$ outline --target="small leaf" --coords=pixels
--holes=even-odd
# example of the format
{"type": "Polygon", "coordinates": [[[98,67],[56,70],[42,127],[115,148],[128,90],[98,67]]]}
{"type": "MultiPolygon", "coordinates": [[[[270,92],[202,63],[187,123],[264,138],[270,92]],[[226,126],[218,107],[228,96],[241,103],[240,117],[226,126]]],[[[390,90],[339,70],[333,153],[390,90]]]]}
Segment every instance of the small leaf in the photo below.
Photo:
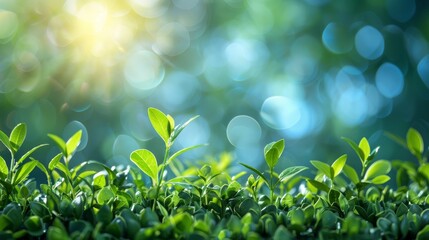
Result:
{"type": "Polygon", "coordinates": [[[346,162],[347,158],[347,154],[344,154],[334,161],[334,162],[331,166],[334,171],[334,177],[335,177],[340,174],[346,162]]]}
{"type": "Polygon", "coordinates": [[[0,155],[0,178],[3,179],[7,178],[8,174],[9,170],[8,172],[8,167],[5,160],[0,155]]]}
{"type": "Polygon", "coordinates": [[[328,193],[330,189],[327,185],[321,182],[315,180],[309,179],[307,179],[307,182],[317,189],[325,192],[328,193]]]}
{"type": "Polygon", "coordinates": [[[42,219],[38,216],[31,216],[25,220],[24,225],[28,231],[29,234],[34,237],[38,237],[42,235],[44,232],[43,224],[42,219]]]}
{"type": "Polygon", "coordinates": [[[59,137],[56,135],[52,134],[48,134],[48,137],[52,139],[57,145],[60,148],[61,152],[65,155],[63,156],[67,156],[66,148],[66,144],[63,139],[59,137]]]}
{"type": "Polygon", "coordinates": [[[53,159],[49,162],[48,167],[48,169],[51,171],[55,169],[56,166],[60,160],[63,155],[64,154],[60,153],[58,154],[52,158],[53,159]]]}
{"type": "Polygon", "coordinates": [[[419,156],[423,153],[424,147],[424,145],[422,137],[418,131],[413,128],[410,128],[407,133],[407,138],[406,136],[407,144],[408,148],[413,155],[419,156]]]}
{"type": "Polygon", "coordinates": [[[12,151],[11,148],[9,138],[4,132],[0,130],[0,140],[4,145],[5,147],[11,151],[12,151]]]}
{"type": "Polygon", "coordinates": [[[148,116],[153,128],[164,141],[167,146],[170,137],[171,131],[171,124],[167,117],[164,113],[159,110],[155,108],[149,108],[148,111],[148,116]]]}
{"type": "Polygon", "coordinates": [[[368,159],[369,154],[370,156],[371,149],[370,151],[370,146],[367,139],[364,136],[359,143],[359,148],[362,150],[363,154],[365,160],[368,159]]]}
{"type": "Polygon", "coordinates": [[[386,174],[390,172],[391,168],[391,164],[389,161],[385,160],[379,160],[375,162],[367,169],[363,181],[369,180],[378,176],[386,174]]]}
{"type": "Polygon", "coordinates": [[[383,184],[390,180],[390,177],[386,175],[380,175],[376,177],[371,180],[370,181],[374,184],[383,184]]]}
{"type": "Polygon", "coordinates": [[[47,144],[43,144],[39,145],[33,148],[24,154],[16,163],[18,164],[22,162],[29,156],[38,149],[42,147],[49,145],[47,144]]]}
{"type": "Polygon", "coordinates": [[[9,142],[10,140],[10,145],[15,153],[16,152],[17,152],[20,147],[25,139],[27,131],[26,125],[22,123],[20,123],[11,131],[9,142]]]}
{"type": "Polygon", "coordinates": [[[266,184],[270,184],[269,183],[266,177],[258,170],[257,169],[250,166],[246,164],[242,163],[239,163],[243,166],[249,169],[258,175],[264,180],[266,184]]]}
{"type": "Polygon", "coordinates": [[[351,148],[352,146],[352,148],[358,156],[363,164],[364,161],[365,163],[366,158],[365,160],[365,155],[364,153],[354,141],[345,137],[342,137],[342,139],[348,143],[351,148]]]}
{"type": "Polygon", "coordinates": [[[280,156],[279,152],[276,148],[272,148],[267,152],[265,154],[265,158],[266,162],[270,169],[274,168],[274,167],[278,162],[280,156]]]}
{"type": "Polygon", "coordinates": [[[37,165],[37,161],[30,161],[23,165],[22,166],[17,172],[17,173],[12,180],[12,185],[16,185],[20,183],[25,180],[28,176],[33,170],[36,166],[37,165]]]}
{"type": "Polygon", "coordinates": [[[355,185],[360,181],[359,178],[359,177],[355,170],[350,166],[346,164],[343,168],[343,172],[355,185]]]}
{"type": "Polygon", "coordinates": [[[68,157],[72,156],[74,152],[75,152],[81,141],[82,134],[82,130],[78,130],[73,136],[69,138],[67,142],[65,143],[66,155],[68,157]]]}
{"type": "Polygon", "coordinates": [[[334,170],[327,164],[323,162],[315,160],[313,160],[309,162],[321,172],[331,179],[333,179],[334,174],[334,170]]]}
{"type": "Polygon", "coordinates": [[[107,204],[107,202],[115,197],[115,195],[112,190],[108,187],[103,187],[99,192],[97,196],[97,201],[100,205],[107,204]]]}
{"type": "Polygon", "coordinates": [[[295,167],[291,167],[287,168],[280,173],[279,177],[279,181],[283,182],[284,183],[288,181],[293,177],[299,173],[303,171],[308,169],[307,167],[301,166],[293,166],[295,167]]]}
{"type": "Polygon", "coordinates": [[[130,156],[131,161],[135,163],[140,169],[152,179],[154,185],[158,182],[158,166],[157,161],[153,153],[148,150],[144,149],[140,149],[140,150],[133,151],[130,156]]]}
{"type": "MultiPolygon", "coordinates": [[[[184,129],[193,121],[199,117],[198,115],[191,118],[183,124],[182,125],[180,124],[176,126],[173,130],[172,134],[171,141],[174,141],[180,134],[183,130],[184,129]]],[[[169,120],[170,122],[171,125],[171,120],[169,120]]],[[[174,125],[174,121],[173,119],[173,123],[174,125]]]]}
{"type": "Polygon", "coordinates": [[[209,144],[201,144],[199,145],[191,146],[180,150],[176,152],[170,157],[166,163],[166,165],[167,165],[176,158],[182,154],[186,152],[200,147],[206,146],[209,144]]]}
{"type": "Polygon", "coordinates": [[[268,144],[264,147],[264,154],[267,154],[268,151],[274,148],[278,150],[279,154],[279,156],[283,153],[285,145],[285,143],[284,139],[282,139],[276,142],[272,142],[268,144]]]}

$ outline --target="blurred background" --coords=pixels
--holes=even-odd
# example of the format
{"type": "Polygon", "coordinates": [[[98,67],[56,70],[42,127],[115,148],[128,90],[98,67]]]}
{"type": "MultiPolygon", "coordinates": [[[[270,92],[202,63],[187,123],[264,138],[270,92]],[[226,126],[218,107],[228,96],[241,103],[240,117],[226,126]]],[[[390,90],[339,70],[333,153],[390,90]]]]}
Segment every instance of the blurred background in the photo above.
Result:
{"type": "MultiPolygon", "coordinates": [[[[180,160],[191,162],[230,151],[236,161],[262,167],[264,145],[281,138],[286,138],[286,151],[279,167],[298,165],[310,166],[309,161],[315,159],[331,163],[344,152],[349,153],[351,166],[361,164],[340,136],[358,141],[365,135],[373,147],[381,145],[379,159],[411,158],[407,151],[385,136],[386,131],[404,137],[409,127],[415,127],[429,142],[429,2],[422,0],[381,0],[353,1],[331,0],[109,0],[33,0],[0,0],[0,129],[8,134],[17,123],[24,122],[29,126],[24,151],[40,143],[51,143],[46,134],[51,133],[67,138],[79,129],[83,129],[83,139],[76,162],[93,159],[112,165],[129,164],[129,154],[135,149],[148,148],[161,158],[162,142],[151,127],[147,115],[147,107],[155,107],[175,117],[177,124],[195,115],[201,115],[183,133],[176,142],[175,149],[202,143],[211,144],[188,154],[180,160]]],[[[37,155],[40,161],[47,163],[58,150],[52,145],[37,155]]],[[[0,147],[1,154],[9,159],[7,151],[0,147]]]]}

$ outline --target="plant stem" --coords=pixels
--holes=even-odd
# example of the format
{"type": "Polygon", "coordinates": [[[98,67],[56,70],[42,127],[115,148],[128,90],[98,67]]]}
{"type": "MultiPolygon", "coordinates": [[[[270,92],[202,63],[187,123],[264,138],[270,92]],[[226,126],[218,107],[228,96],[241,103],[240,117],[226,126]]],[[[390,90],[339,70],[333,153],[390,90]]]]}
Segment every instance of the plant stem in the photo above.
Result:
{"type": "Polygon", "coordinates": [[[8,178],[10,182],[11,183],[12,183],[12,179],[14,170],[15,160],[13,152],[11,150],[11,164],[9,169],[10,169],[9,173],[8,174],[8,178]]]}
{"type": "Polygon", "coordinates": [[[160,192],[161,185],[163,181],[163,175],[166,165],[167,160],[169,156],[170,148],[171,145],[167,145],[165,151],[164,158],[162,164],[162,166],[159,173],[159,181],[156,187],[156,190],[155,197],[152,209],[155,210],[156,203],[159,195],[159,190],[160,192]]]}

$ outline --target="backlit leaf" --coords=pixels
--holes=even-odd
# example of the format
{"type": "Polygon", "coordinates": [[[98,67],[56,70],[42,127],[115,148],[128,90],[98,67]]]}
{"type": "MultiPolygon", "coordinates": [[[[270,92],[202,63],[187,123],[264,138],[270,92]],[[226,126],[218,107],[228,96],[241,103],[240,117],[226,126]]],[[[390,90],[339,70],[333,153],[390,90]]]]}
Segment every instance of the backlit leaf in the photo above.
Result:
{"type": "Polygon", "coordinates": [[[280,157],[279,152],[276,148],[272,148],[265,154],[265,158],[266,162],[270,169],[274,168],[274,167],[277,163],[280,157]]]}
{"type": "Polygon", "coordinates": [[[344,137],[342,137],[343,140],[349,144],[349,145],[355,152],[358,156],[360,158],[361,162],[364,162],[365,160],[365,155],[364,153],[354,141],[348,138],[344,137]]]}
{"type": "Polygon", "coordinates": [[[362,151],[363,153],[364,159],[367,159],[370,154],[370,146],[367,139],[364,136],[359,143],[359,147],[362,151]]]}
{"type": "Polygon", "coordinates": [[[37,161],[30,161],[21,166],[17,172],[14,178],[13,180],[12,178],[12,184],[15,185],[19,184],[20,183],[25,180],[28,176],[33,170],[36,166],[37,165],[37,161]]]}
{"type": "Polygon", "coordinates": [[[364,177],[364,181],[372,179],[378,176],[386,174],[390,172],[391,168],[391,164],[389,161],[385,160],[379,160],[375,162],[367,169],[367,170],[364,177]]]}
{"type": "Polygon", "coordinates": [[[47,144],[42,144],[40,145],[39,145],[33,148],[24,154],[17,162],[17,164],[18,164],[22,162],[29,156],[38,149],[42,147],[49,145],[47,144]]]}
{"type": "Polygon", "coordinates": [[[390,180],[390,177],[386,175],[380,175],[370,180],[373,184],[383,184],[390,180]]]}
{"type": "Polygon", "coordinates": [[[5,179],[8,175],[8,168],[6,162],[3,158],[3,157],[0,156],[0,175],[1,179],[5,179]]]}
{"type": "Polygon", "coordinates": [[[167,165],[176,158],[182,154],[186,152],[200,147],[207,146],[207,144],[201,144],[199,145],[191,146],[180,150],[176,152],[170,157],[169,158],[166,164],[167,165]]]}
{"type": "Polygon", "coordinates": [[[151,178],[155,185],[158,181],[158,166],[157,161],[153,153],[148,150],[144,149],[138,149],[140,150],[133,151],[130,156],[131,161],[135,163],[141,170],[151,178]]]}
{"type": "Polygon", "coordinates": [[[422,137],[418,131],[413,128],[410,128],[407,133],[406,139],[408,148],[413,155],[420,155],[422,154],[424,149],[424,145],[422,137]]]}
{"type": "Polygon", "coordinates": [[[66,156],[67,156],[66,148],[66,144],[63,139],[56,135],[52,134],[48,134],[48,137],[52,139],[57,145],[60,149],[62,153],[66,156]]]}
{"type": "Polygon", "coordinates": [[[299,173],[303,171],[308,169],[307,167],[301,166],[293,166],[295,167],[291,167],[287,168],[280,173],[279,177],[279,181],[283,182],[287,182],[288,181],[293,177],[299,173]]]}
{"type": "Polygon", "coordinates": [[[334,171],[334,177],[341,173],[342,170],[345,164],[347,159],[347,155],[345,154],[344,154],[334,161],[334,162],[331,166],[334,171]]]}
{"type": "Polygon", "coordinates": [[[331,166],[323,162],[315,160],[313,160],[309,162],[321,172],[327,176],[328,177],[332,179],[334,175],[334,171],[331,167],[331,166]]]}
{"type": "Polygon", "coordinates": [[[13,129],[10,135],[10,144],[12,148],[14,151],[15,152],[20,148],[22,144],[25,139],[27,131],[26,125],[22,123],[20,123],[13,129]]]}
{"type": "Polygon", "coordinates": [[[356,184],[360,181],[359,178],[359,177],[355,170],[350,166],[346,164],[343,168],[343,173],[355,184],[356,184]]]}
{"type": "Polygon", "coordinates": [[[327,185],[321,182],[311,179],[307,179],[307,182],[310,184],[318,190],[324,191],[324,192],[328,193],[330,189],[327,185]]]}
{"type": "Polygon", "coordinates": [[[249,169],[258,175],[264,180],[266,184],[268,184],[268,180],[267,179],[260,171],[255,168],[252,167],[246,164],[242,163],[239,163],[243,166],[249,169]]]}
{"type": "Polygon", "coordinates": [[[67,140],[66,145],[66,156],[68,157],[72,156],[74,152],[75,152],[81,141],[82,134],[82,130],[79,130],[71,137],[67,140]]]}
{"type": "Polygon", "coordinates": [[[4,145],[7,149],[11,150],[11,148],[9,138],[4,132],[0,130],[0,140],[4,145]]]}
{"type": "Polygon", "coordinates": [[[149,119],[154,129],[163,140],[167,146],[170,137],[171,131],[171,124],[167,117],[164,113],[159,110],[155,108],[150,108],[149,107],[148,112],[149,119]]]}

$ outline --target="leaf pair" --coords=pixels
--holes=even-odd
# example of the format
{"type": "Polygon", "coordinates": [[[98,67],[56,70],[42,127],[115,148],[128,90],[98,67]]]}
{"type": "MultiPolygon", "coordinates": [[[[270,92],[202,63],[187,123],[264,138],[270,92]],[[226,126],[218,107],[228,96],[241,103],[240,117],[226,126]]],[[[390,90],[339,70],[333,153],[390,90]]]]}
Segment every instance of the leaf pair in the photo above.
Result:
{"type": "Polygon", "coordinates": [[[379,160],[375,162],[367,169],[367,170],[362,181],[365,182],[369,182],[375,184],[381,184],[385,183],[390,180],[390,178],[387,174],[390,172],[391,168],[391,164],[389,161],[385,160],[379,160]]]}
{"type": "Polygon", "coordinates": [[[377,147],[371,151],[371,149],[368,141],[365,137],[360,140],[359,145],[354,142],[353,140],[343,137],[341,138],[349,144],[349,145],[355,152],[358,156],[362,164],[362,165],[366,165],[368,161],[371,161],[375,156],[378,153],[379,147],[377,147]]]}
{"type": "Polygon", "coordinates": [[[82,130],[79,130],[74,134],[65,142],[63,139],[56,135],[52,134],[48,134],[49,137],[57,144],[66,160],[66,163],[68,163],[79,145],[81,141],[82,134],[82,130]]]}
{"type": "Polygon", "coordinates": [[[333,165],[329,165],[323,162],[315,160],[310,161],[311,164],[321,172],[332,180],[341,173],[345,165],[347,159],[347,155],[345,154],[336,159],[332,164],[333,165]]]}
{"type": "Polygon", "coordinates": [[[13,155],[16,153],[23,143],[25,139],[27,131],[26,125],[23,123],[19,123],[11,132],[10,136],[8,137],[5,133],[0,130],[0,140],[11,153],[13,155]]]}
{"type": "Polygon", "coordinates": [[[164,114],[163,112],[155,108],[148,108],[148,116],[153,128],[157,133],[163,140],[165,144],[168,148],[172,145],[174,141],[181,132],[187,125],[198,117],[198,116],[193,117],[183,124],[179,124],[175,127],[175,122],[172,116],[164,114]]]}
{"type": "Polygon", "coordinates": [[[163,140],[165,144],[166,148],[166,154],[162,164],[159,167],[156,158],[152,152],[146,149],[141,149],[133,151],[130,156],[130,160],[136,164],[143,172],[151,178],[154,185],[158,185],[163,180],[159,181],[159,172],[172,161],[179,156],[184,153],[191,150],[206,145],[197,145],[188,147],[180,150],[173,154],[172,156],[168,157],[169,150],[174,141],[181,132],[189,123],[193,121],[196,117],[190,119],[182,125],[180,124],[176,126],[173,117],[165,114],[161,111],[155,108],[148,108],[148,116],[153,128],[163,140]]]}

